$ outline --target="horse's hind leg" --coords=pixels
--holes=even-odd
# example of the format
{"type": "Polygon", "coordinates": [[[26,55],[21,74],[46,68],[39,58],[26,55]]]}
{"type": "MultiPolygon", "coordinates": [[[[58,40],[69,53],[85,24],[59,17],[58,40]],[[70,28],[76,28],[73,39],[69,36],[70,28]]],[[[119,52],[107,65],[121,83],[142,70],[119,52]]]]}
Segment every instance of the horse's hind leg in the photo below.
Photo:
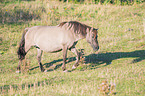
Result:
{"type": "Polygon", "coordinates": [[[21,41],[19,48],[17,52],[18,53],[19,63],[18,64],[16,73],[20,73],[22,61],[25,57],[27,53],[31,47],[31,44],[27,43],[24,38],[23,41],[21,41]]]}
{"type": "Polygon", "coordinates": [[[76,69],[76,68],[79,64],[80,56],[78,52],[75,47],[74,47],[70,49],[70,51],[77,55],[75,64],[73,65],[72,69],[76,69]]]}
{"type": "Polygon", "coordinates": [[[16,73],[20,73],[20,68],[21,70],[20,66],[21,67],[22,60],[20,59],[18,64],[16,73]]]}
{"type": "Polygon", "coordinates": [[[37,57],[37,58],[41,72],[48,71],[46,70],[45,70],[41,62],[42,50],[41,51],[38,47],[37,49],[38,52],[37,57]]]}

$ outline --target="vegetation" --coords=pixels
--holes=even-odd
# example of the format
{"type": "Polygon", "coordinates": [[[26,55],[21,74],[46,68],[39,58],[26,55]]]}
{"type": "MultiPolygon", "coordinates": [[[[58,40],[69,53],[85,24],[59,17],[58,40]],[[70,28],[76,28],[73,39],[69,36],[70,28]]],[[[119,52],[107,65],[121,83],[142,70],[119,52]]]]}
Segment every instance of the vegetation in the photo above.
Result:
{"type": "MultiPolygon", "coordinates": [[[[103,4],[111,4],[124,5],[128,5],[139,4],[145,2],[145,0],[41,0],[42,2],[45,1],[58,1],[65,2],[69,3],[67,2],[74,3],[81,3],[79,4],[85,3],[98,4],[98,3],[103,4]]],[[[37,0],[0,0],[1,3],[6,3],[13,2],[14,4],[14,2],[29,1],[39,1],[37,0]]]]}
{"type": "Polygon", "coordinates": [[[101,83],[107,80],[109,85],[115,83],[116,87],[115,90],[117,96],[143,96],[145,93],[145,40],[145,3],[137,4],[130,6],[111,5],[109,4],[107,5],[90,3],[76,4],[69,2],[60,2],[56,0],[55,1],[43,0],[43,2],[38,0],[34,1],[20,1],[1,3],[0,9],[0,91],[1,95],[34,95],[61,96],[59,95],[66,96],[70,95],[73,96],[79,96],[81,95],[86,96],[90,95],[93,96],[97,96],[102,94],[99,90],[101,83]],[[71,71],[67,73],[63,73],[61,69],[62,57],[62,52],[56,53],[48,53],[44,52],[42,59],[45,68],[50,71],[45,73],[40,72],[37,62],[36,56],[37,54],[35,48],[32,48],[27,55],[25,62],[22,66],[22,71],[20,74],[16,73],[16,68],[18,64],[18,60],[16,52],[20,41],[23,30],[27,27],[42,25],[56,25],[64,21],[69,21],[72,20],[76,20],[96,28],[99,28],[98,38],[100,47],[100,50],[95,54],[92,49],[86,41],[85,39],[78,42],[77,47],[78,50],[84,49],[84,55],[85,59],[84,63],[80,63],[80,66],[75,70],[70,70],[75,61],[75,56],[72,52],[68,52],[67,69],[71,71]]]}

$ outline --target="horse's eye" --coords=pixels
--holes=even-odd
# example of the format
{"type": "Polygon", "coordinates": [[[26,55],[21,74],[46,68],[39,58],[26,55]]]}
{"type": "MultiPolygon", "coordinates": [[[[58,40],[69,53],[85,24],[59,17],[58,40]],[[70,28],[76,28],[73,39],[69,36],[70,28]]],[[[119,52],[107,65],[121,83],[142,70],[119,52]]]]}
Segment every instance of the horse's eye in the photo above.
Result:
{"type": "Polygon", "coordinates": [[[98,35],[97,37],[97,34],[95,38],[97,39],[98,35]]]}
{"type": "Polygon", "coordinates": [[[92,38],[95,38],[95,36],[96,35],[92,34],[92,38]]]}

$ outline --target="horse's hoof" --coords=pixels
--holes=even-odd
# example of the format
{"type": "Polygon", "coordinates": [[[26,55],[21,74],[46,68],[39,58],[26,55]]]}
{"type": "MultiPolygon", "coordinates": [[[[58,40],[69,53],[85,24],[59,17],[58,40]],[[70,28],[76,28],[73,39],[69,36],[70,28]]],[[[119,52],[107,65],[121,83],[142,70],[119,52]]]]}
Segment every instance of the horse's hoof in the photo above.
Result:
{"type": "Polygon", "coordinates": [[[65,73],[69,71],[67,70],[62,71],[65,73]]]}
{"type": "Polygon", "coordinates": [[[77,67],[76,68],[73,64],[72,70],[76,69],[77,67]]]}
{"type": "Polygon", "coordinates": [[[48,70],[44,70],[44,72],[48,72],[48,70]]]}
{"type": "Polygon", "coordinates": [[[21,73],[18,69],[16,72],[17,73],[21,73]]]}

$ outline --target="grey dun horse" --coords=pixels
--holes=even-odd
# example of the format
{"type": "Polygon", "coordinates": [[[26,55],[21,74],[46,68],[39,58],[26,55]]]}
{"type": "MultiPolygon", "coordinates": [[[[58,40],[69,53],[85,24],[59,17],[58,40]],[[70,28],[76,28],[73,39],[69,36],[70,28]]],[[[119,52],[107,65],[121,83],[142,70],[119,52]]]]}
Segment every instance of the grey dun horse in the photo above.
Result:
{"type": "Polygon", "coordinates": [[[48,71],[44,69],[42,63],[41,64],[41,59],[42,51],[49,52],[57,52],[62,50],[63,52],[63,60],[62,69],[64,72],[67,71],[65,66],[67,55],[67,50],[69,50],[73,52],[73,53],[77,55],[75,64],[73,65],[72,69],[74,69],[79,65],[79,61],[80,57],[78,52],[75,47],[76,43],[77,45],[78,40],[86,38],[87,42],[93,47],[94,51],[96,51],[99,49],[99,45],[97,39],[97,33],[98,33],[97,29],[94,28],[81,23],[76,21],[71,21],[67,22],[63,22],[56,26],[35,26],[30,28],[26,28],[23,33],[21,41],[17,52],[19,60],[19,63],[17,67],[17,72],[20,72],[20,68],[22,61],[25,57],[31,47],[34,46],[36,47],[38,52],[37,57],[40,69],[42,72],[46,71],[48,71]]]}

